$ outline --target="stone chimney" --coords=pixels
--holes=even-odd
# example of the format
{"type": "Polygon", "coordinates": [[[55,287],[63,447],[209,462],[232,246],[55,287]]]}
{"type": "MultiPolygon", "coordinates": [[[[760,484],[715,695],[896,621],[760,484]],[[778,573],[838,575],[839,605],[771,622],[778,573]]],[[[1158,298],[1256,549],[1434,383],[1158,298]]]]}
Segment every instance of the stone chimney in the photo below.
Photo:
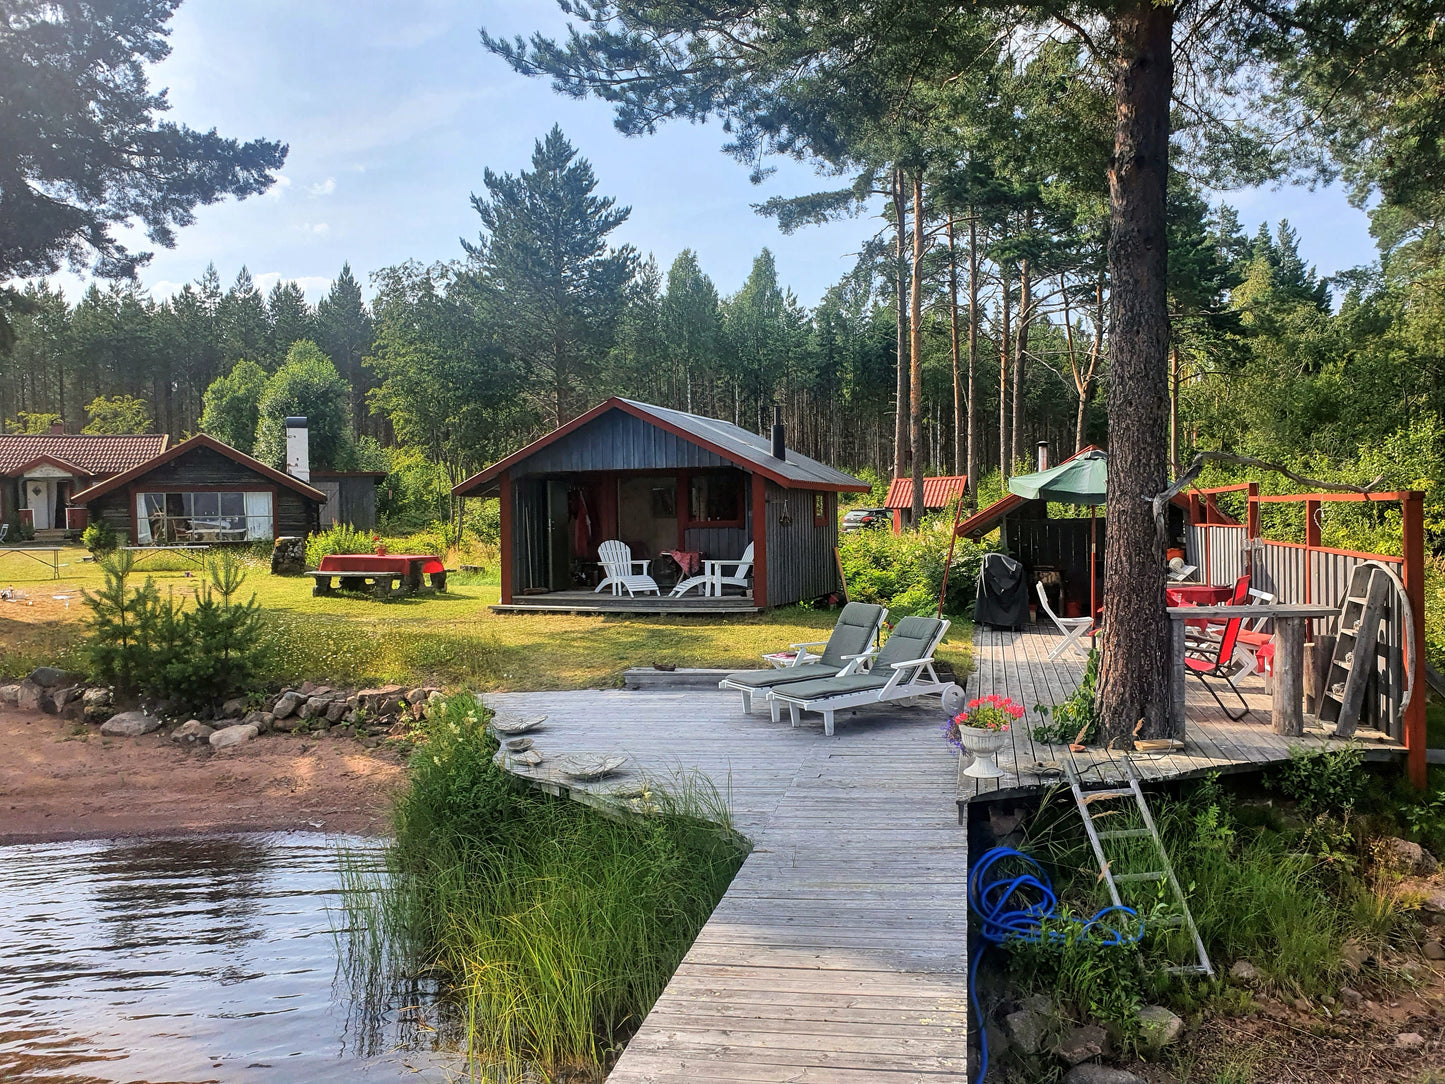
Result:
{"type": "Polygon", "coordinates": [[[309,434],[307,417],[302,416],[285,418],[286,438],[286,472],[299,480],[309,483],[309,434]]]}
{"type": "Polygon", "coordinates": [[[50,424],[49,435],[65,435],[65,427],[63,421],[57,421],[50,424]]]}

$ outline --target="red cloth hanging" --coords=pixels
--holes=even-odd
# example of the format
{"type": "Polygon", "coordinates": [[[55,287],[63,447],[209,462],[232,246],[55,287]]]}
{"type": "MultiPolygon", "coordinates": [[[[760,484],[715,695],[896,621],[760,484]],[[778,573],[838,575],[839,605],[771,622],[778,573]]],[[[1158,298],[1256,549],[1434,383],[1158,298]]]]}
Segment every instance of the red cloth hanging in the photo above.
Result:
{"type": "Polygon", "coordinates": [[[582,490],[574,488],[569,495],[569,512],[572,516],[574,533],[573,546],[574,555],[580,558],[585,556],[590,552],[591,544],[592,524],[585,496],[582,490]]]}

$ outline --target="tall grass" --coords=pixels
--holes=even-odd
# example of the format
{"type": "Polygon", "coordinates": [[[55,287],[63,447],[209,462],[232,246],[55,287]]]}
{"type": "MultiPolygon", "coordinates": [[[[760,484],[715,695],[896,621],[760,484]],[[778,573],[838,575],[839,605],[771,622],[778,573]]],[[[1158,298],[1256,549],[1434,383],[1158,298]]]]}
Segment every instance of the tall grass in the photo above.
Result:
{"type": "Polygon", "coordinates": [[[728,825],[716,792],[695,783],[648,793],[649,815],[611,816],[530,790],[494,765],[495,742],[485,731],[485,710],[467,695],[448,700],[425,724],[427,739],[413,759],[410,786],[395,807],[396,841],[389,851],[385,884],[352,881],[348,895],[356,905],[350,974],[375,988],[382,973],[399,980],[430,976],[440,983],[461,1021],[462,1044],[474,1067],[515,1079],[532,1066],[551,1074],[601,1075],[661,992],[738,868],[747,845],[728,825]]]}

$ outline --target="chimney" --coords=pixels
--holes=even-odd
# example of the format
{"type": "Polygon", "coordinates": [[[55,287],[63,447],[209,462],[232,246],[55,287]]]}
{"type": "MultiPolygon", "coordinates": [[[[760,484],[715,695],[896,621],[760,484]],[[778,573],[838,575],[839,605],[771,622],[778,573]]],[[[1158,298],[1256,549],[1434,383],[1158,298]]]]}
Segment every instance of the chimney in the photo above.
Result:
{"type": "Polygon", "coordinates": [[[309,482],[309,434],[307,417],[302,416],[285,418],[286,438],[286,473],[304,482],[309,482]]]}
{"type": "Polygon", "coordinates": [[[1042,471],[1047,470],[1049,466],[1049,441],[1042,440],[1037,443],[1037,470],[1042,471]]]}
{"type": "Polygon", "coordinates": [[[56,421],[51,424],[49,431],[50,435],[65,435],[65,427],[63,421],[56,421]]]}
{"type": "Polygon", "coordinates": [[[782,419],[782,409],[780,405],[773,405],[773,418],[771,434],[771,454],[773,458],[781,461],[786,459],[785,430],[782,419]]]}

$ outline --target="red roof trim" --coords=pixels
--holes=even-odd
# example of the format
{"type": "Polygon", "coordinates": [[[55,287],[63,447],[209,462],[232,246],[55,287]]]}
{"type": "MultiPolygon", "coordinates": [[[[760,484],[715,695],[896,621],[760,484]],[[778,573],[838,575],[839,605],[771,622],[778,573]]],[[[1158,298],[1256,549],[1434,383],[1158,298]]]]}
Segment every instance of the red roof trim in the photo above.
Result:
{"type": "Polygon", "coordinates": [[[670,423],[617,397],[612,397],[576,418],[466,479],[453,488],[453,495],[464,496],[477,492],[514,465],[568,435],[612,409],[620,410],[715,454],[740,468],[763,476],[783,487],[810,490],[867,492],[867,485],[843,486],[822,484],[804,485],[752,461],[742,461],[722,447],[670,423]]]}
{"type": "Polygon", "coordinates": [[[75,476],[88,478],[92,476],[88,472],[56,456],[47,453],[43,453],[27,461],[4,473],[10,477],[19,477],[26,471],[40,464],[48,464],[71,472],[75,476]]]}
{"type": "Polygon", "coordinates": [[[205,434],[198,434],[179,443],[151,459],[70,497],[71,504],[83,504],[91,501],[148,474],[157,468],[197,448],[208,448],[245,467],[318,503],[324,503],[327,498],[325,494],[293,477],[276,470],[246,454],[205,434]]]}

